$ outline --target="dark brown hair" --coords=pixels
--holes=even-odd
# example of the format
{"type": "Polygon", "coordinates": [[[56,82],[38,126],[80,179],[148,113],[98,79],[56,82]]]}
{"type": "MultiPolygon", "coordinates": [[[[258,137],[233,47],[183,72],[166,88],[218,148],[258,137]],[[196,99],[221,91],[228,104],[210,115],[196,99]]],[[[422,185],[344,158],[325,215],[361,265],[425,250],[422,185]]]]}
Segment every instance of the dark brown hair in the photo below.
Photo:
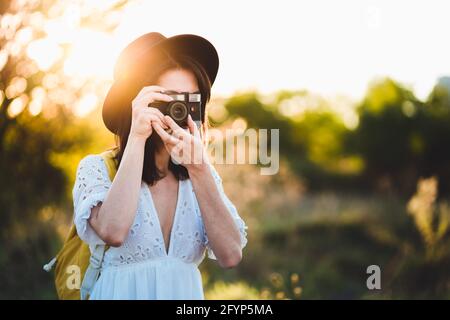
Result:
{"type": "MultiPolygon", "coordinates": [[[[201,95],[201,114],[202,128],[204,132],[207,128],[208,124],[206,112],[206,104],[210,99],[211,84],[206,72],[202,66],[198,62],[186,55],[179,55],[162,52],[161,54],[162,58],[158,62],[152,69],[147,71],[146,75],[142,82],[142,85],[138,91],[144,86],[155,85],[159,77],[165,72],[172,69],[182,69],[191,71],[195,75],[201,95]]],[[[142,180],[151,186],[164,177],[156,166],[155,159],[155,153],[158,147],[162,146],[163,142],[157,133],[153,132],[151,136],[146,141],[145,145],[143,169],[142,180]]],[[[128,108],[121,118],[117,134],[115,136],[116,147],[118,147],[118,151],[116,157],[119,167],[126,146],[131,127],[131,102],[128,108]]],[[[189,178],[187,170],[184,166],[175,164],[170,160],[168,169],[173,173],[177,180],[184,180],[189,178]]]]}

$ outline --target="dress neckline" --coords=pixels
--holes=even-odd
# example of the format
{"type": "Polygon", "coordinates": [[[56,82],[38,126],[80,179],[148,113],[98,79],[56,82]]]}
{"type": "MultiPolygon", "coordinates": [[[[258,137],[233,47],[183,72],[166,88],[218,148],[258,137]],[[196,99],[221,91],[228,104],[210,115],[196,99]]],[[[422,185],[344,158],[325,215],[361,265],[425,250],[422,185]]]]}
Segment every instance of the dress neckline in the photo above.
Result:
{"type": "Polygon", "coordinates": [[[173,245],[173,236],[175,227],[177,223],[177,218],[183,192],[182,191],[182,185],[183,185],[181,180],[179,180],[178,185],[177,200],[175,209],[174,216],[170,230],[169,237],[169,244],[167,250],[163,232],[162,227],[156,207],[154,203],[153,197],[150,189],[147,183],[143,182],[146,192],[148,196],[152,211],[151,215],[152,213],[156,221],[158,232],[162,240],[159,242],[162,246],[162,250],[165,256],[167,257],[171,256],[172,249],[173,245]]]}

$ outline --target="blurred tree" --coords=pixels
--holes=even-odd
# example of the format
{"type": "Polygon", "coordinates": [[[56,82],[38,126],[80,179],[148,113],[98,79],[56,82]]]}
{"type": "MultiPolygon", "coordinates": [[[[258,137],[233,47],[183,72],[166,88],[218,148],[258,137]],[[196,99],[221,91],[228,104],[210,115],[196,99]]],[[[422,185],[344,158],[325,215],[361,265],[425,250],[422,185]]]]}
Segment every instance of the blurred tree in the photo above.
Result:
{"type": "Polygon", "coordinates": [[[345,136],[349,130],[344,124],[341,118],[332,110],[332,106],[322,98],[305,91],[281,91],[268,103],[264,103],[257,93],[251,92],[234,96],[225,102],[225,107],[232,118],[241,117],[245,119],[250,128],[280,129],[280,154],[296,173],[303,178],[305,183],[313,189],[331,189],[337,184],[350,186],[355,184],[355,175],[359,170],[360,164],[348,155],[344,147],[345,136]]]}
{"type": "Polygon", "coordinates": [[[359,118],[359,126],[351,134],[348,140],[350,146],[350,150],[359,154],[363,157],[366,165],[364,174],[366,181],[372,181],[379,190],[403,190],[407,188],[413,190],[418,173],[416,165],[418,158],[423,153],[423,137],[417,127],[417,123],[422,107],[420,103],[414,96],[412,92],[402,87],[391,79],[382,79],[373,82],[369,87],[367,94],[358,108],[359,118]]]}
{"type": "Polygon", "coordinates": [[[428,98],[428,102],[432,108],[437,109],[442,109],[441,112],[445,113],[450,107],[450,77],[442,77],[438,79],[438,80],[428,98]]]}
{"type": "MultiPolygon", "coordinates": [[[[64,74],[64,62],[71,43],[61,39],[61,43],[55,45],[62,49],[62,54],[48,65],[44,67],[34,59],[30,58],[30,48],[35,41],[45,39],[47,23],[61,16],[69,2],[52,0],[40,1],[2,1],[0,7],[0,181],[0,267],[2,271],[0,275],[0,298],[21,298],[54,297],[51,276],[40,272],[43,263],[55,253],[58,246],[55,230],[49,228],[48,220],[52,217],[59,207],[66,208],[71,214],[71,207],[67,207],[70,184],[64,171],[76,165],[73,159],[79,156],[83,149],[92,145],[94,139],[90,124],[76,118],[72,106],[82,97],[84,88],[95,83],[95,79],[85,78],[75,84],[64,74]]],[[[87,1],[76,1],[69,4],[79,6],[85,11],[78,22],[79,26],[95,28],[102,31],[111,31],[117,25],[117,21],[106,19],[109,15],[121,9],[128,1],[112,1],[103,8],[90,7],[87,1]]],[[[49,47],[46,56],[52,54],[49,47]]]]}
{"type": "Polygon", "coordinates": [[[306,91],[281,91],[269,99],[261,97],[255,92],[243,93],[230,98],[225,103],[225,107],[232,119],[240,117],[245,119],[250,128],[280,129],[280,154],[313,190],[342,188],[361,191],[374,189],[384,192],[392,192],[409,196],[414,192],[416,181],[421,176],[437,175],[441,179],[440,190],[442,194],[450,192],[450,149],[446,147],[450,144],[450,88],[448,78],[441,78],[426,102],[419,101],[410,90],[389,78],[375,79],[370,85],[365,96],[356,109],[358,119],[356,128],[349,128],[337,112],[337,102],[327,100],[306,91]]]}
{"type": "Polygon", "coordinates": [[[414,190],[418,177],[436,175],[442,179],[441,192],[448,192],[450,186],[448,182],[450,178],[450,151],[447,147],[450,143],[450,108],[446,104],[445,95],[438,85],[434,90],[429,100],[424,103],[418,100],[411,91],[390,79],[380,79],[371,84],[365,97],[358,107],[359,119],[359,126],[349,134],[347,141],[347,147],[349,151],[361,155],[366,165],[363,175],[364,180],[372,183],[380,191],[390,191],[410,195],[414,190]]]}

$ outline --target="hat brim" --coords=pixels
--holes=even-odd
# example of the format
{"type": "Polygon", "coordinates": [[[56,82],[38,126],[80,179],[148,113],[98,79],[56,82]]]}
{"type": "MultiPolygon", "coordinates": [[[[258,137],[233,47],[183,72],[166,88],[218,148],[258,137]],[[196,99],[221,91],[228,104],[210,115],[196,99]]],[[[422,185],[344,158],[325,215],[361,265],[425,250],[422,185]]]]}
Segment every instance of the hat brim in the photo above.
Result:
{"type": "MultiPolygon", "coordinates": [[[[203,66],[212,85],[215,81],[219,65],[219,58],[215,47],[206,39],[197,35],[189,34],[182,34],[171,37],[162,40],[143,53],[143,57],[142,62],[144,65],[156,62],[158,58],[158,52],[165,51],[186,55],[191,57],[203,66]]],[[[114,81],[107,94],[104,101],[102,111],[102,115],[105,126],[112,132],[116,134],[118,130],[119,122],[120,118],[124,116],[124,111],[128,111],[131,115],[131,110],[124,110],[124,108],[128,108],[140,89],[139,81],[135,82],[127,80],[125,76],[124,78],[119,78],[114,81]]],[[[142,71],[142,66],[138,66],[142,71]]],[[[138,65],[141,61],[142,60],[138,60],[138,65]]]]}

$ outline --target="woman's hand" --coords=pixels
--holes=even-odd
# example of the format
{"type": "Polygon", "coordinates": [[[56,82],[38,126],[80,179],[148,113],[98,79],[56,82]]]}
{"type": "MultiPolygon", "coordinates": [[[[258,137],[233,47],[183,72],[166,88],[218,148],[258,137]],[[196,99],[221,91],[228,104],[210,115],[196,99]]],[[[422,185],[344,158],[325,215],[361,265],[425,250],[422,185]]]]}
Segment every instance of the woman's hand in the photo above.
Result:
{"type": "Polygon", "coordinates": [[[158,123],[161,128],[168,128],[164,120],[164,115],[156,108],[148,107],[148,104],[157,100],[169,102],[174,99],[168,95],[164,94],[158,91],[165,91],[165,88],[158,86],[145,86],[132,101],[132,120],[130,132],[130,136],[146,139],[151,136],[153,130],[152,123],[158,123]]]}
{"type": "Polygon", "coordinates": [[[152,123],[153,127],[160,136],[170,154],[172,159],[186,167],[198,202],[208,237],[210,245],[220,265],[225,268],[231,268],[236,266],[242,260],[242,253],[240,233],[220,193],[210,169],[206,151],[201,139],[199,130],[189,114],[188,119],[188,123],[189,131],[185,130],[178,126],[172,118],[166,116],[165,121],[172,130],[172,136],[167,132],[156,122],[152,123]]]}
{"type": "Polygon", "coordinates": [[[189,171],[200,168],[205,168],[208,163],[208,158],[206,154],[204,146],[201,139],[200,133],[195,123],[189,114],[187,123],[188,125],[188,130],[181,128],[173,119],[168,116],[164,117],[166,123],[172,131],[172,135],[166,132],[159,122],[153,122],[152,125],[161,138],[166,148],[175,162],[186,167],[189,171]]]}

